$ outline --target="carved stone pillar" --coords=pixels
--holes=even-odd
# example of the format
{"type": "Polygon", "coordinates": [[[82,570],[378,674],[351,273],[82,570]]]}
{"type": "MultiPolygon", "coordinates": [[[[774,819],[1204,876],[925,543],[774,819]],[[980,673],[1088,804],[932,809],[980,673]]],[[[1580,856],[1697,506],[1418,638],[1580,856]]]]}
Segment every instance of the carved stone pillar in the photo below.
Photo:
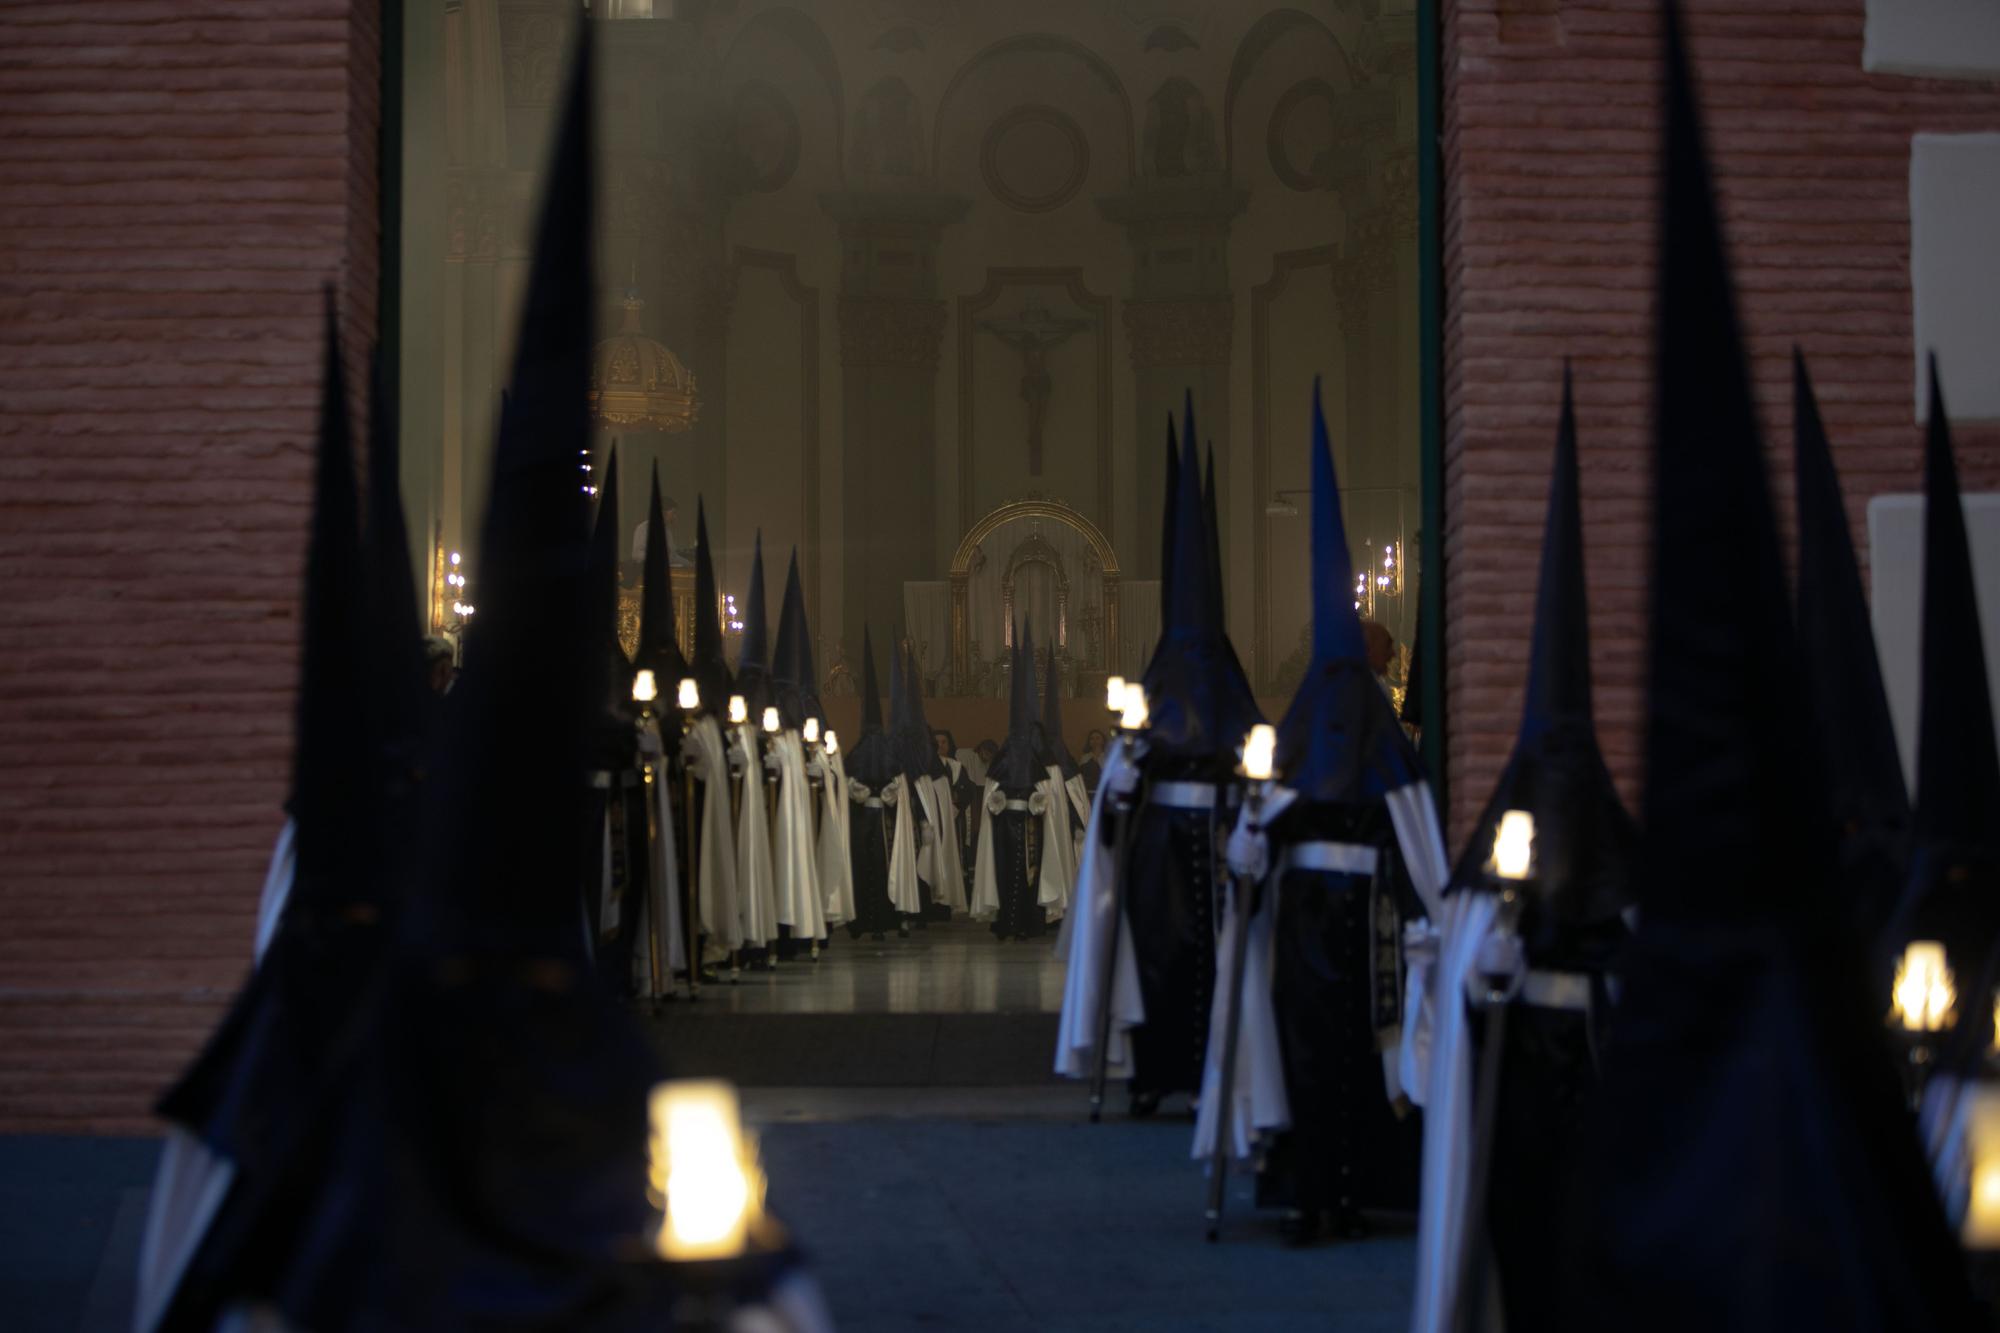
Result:
{"type": "MultiPolygon", "coordinates": [[[[1145,181],[1126,194],[1099,200],[1100,213],[1125,227],[1134,256],[1133,280],[1123,315],[1135,381],[1133,462],[1135,510],[1128,526],[1114,515],[1112,539],[1123,563],[1139,577],[1160,577],[1160,516],[1164,505],[1164,431],[1170,413],[1178,424],[1185,394],[1193,392],[1199,433],[1226,449],[1234,311],[1226,262],[1229,225],[1247,203],[1247,191],[1219,180],[1145,181]]],[[[1227,504],[1220,504],[1224,517],[1224,547],[1227,551],[1227,504]]]]}
{"type": "Polygon", "coordinates": [[[838,313],[843,390],[843,450],[842,637],[851,650],[860,644],[864,624],[881,643],[903,622],[903,583],[938,577],[938,484],[935,385],[947,307],[936,295],[935,256],[941,229],[964,214],[968,200],[936,194],[854,192],[822,196],[822,205],[839,224],[843,261],[838,313]]]}

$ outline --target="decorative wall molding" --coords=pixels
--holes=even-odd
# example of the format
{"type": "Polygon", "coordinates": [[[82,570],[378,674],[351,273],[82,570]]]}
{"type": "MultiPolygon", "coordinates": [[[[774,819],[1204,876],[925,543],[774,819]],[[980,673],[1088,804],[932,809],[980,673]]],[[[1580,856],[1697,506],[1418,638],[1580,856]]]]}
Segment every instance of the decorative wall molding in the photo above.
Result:
{"type": "Polygon", "coordinates": [[[1088,177],[1090,156],[1088,141],[1081,128],[1063,111],[1047,105],[1021,105],[1002,115],[989,128],[982,141],[980,167],[987,188],[1004,203],[1020,212],[1037,213],[1053,210],[1072,199],[1088,177]],[[1069,159],[1065,165],[1051,159],[1043,165],[1060,168],[1048,189],[1034,190],[1025,182],[1008,180],[1002,156],[1007,138],[1018,132],[1032,132],[1036,126],[1052,129],[1060,136],[1069,159]]]}
{"type": "Polygon", "coordinates": [[[799,428],[802,512],[801,519],[805,564],[801,574],[809,619],[819,626],[823,641],[831,628],[820,623],[822,566],[820,558],[820,303],[818,290],[800,282],[795,254],[737,246],[732,255],[727,288],[733,300],[743,269],[764,269],[775,274],[786,296],[798,306],[800,323],[799,363],[801,394],[801,418],[799,428]]]}
{"type": "Polygon", "coordinates": [[[1252,660],[1248,669],[1255,688],[1261,691],[1281,691],[1288,683],[1274,680],[1275,666],[1281,656],[1279,646],[1270,642],[1270,519],[1264,508],[1273,493],[1270,447],[1270,313],[1272,304],[1289,288],[1294,275],[1323,266],[1336,272],[1341,261],[1338,246],[1327,245],[1274,254],[1271,276],[1251,291],[1251,424],[1253,587],[1252,660]]]}
{"type": "Polygon", "coordinates": [[[1233,296],[1222,295],[1201,297],[1134,299],[1124,303],[1123,314],[1134,371],[1161,367],[1228,365],[1233,337],[1233,296]]]}
{"type": "Polygon", "coordinates": [[[842,364],[848,366],[900,366],[936,372],[946,317],[945,302],[926,298],[842,294],[838,301],[842,364]]]}
{"type": "Polygon", "coordinates": [[[1061,285],[1068,300],[1094,317],[1097,345],[1096,370],[1097,388],[1096,493],[1092,506],[1098,525],[1109,525],[1112,508],[1113,486],[1112,450],[1111,297],[1092,293],[1085,284],[1081,267],[989,267],[986,281],[979,292],[957,298],[958,390],[958,525],[964,529],[974,518],[974,458],[976,318],[997,302],[1008,287],[1061,285]]]}

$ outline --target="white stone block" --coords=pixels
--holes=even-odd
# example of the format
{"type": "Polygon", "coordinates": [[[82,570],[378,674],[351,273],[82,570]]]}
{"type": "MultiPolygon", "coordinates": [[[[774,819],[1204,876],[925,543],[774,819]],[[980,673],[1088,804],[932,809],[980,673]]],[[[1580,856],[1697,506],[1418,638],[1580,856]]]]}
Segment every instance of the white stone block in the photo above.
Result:
{"type": "Polygon", "coordinates": [[[2000,4],[1992,0],[1867,0],[1862,61],[1866,72],[1983,80],[2000,79],[2000,4]]]}
{"type": "MultiPolygon", "coordinates": [[[[1911,271],[1914,323],[1914,387],[1917,421],[1927,420],[1925,353],[1937,352],[1945,397],[1953,420],[2000,420],[2000,134],[1945,135],[1919,134],[1913,137],[1911,164],[1911,271]]],[[[1994,13],[2000,14],[2000,0],[1993,0],[1994,13]]]]}

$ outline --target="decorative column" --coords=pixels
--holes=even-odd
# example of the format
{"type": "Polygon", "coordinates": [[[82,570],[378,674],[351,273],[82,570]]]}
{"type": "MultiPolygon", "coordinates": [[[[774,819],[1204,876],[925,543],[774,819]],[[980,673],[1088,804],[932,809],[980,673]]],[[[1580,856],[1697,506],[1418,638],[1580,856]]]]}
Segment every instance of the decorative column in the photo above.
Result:
{"type": "Polygon", "coordinates": [[[843,387],[843,639],[851,650],[860,644],[864,623],[880,642],[903,623],[903,583],[936,577],[938,495],[935,384],[947,309],[936,293],[936,249],[942,229],[968,211],[969,200],[933,193],[846,192],[822,196],[822,205],[838,224],[842,247],[842,286],[837,307],[843,387]]]}
{"type": "Polygon", "coordinates": [[[1135,257],[1131,293],[1124,306],[1124,320],[1134,372],[1134,514],[1129,532],[1114,517],[1112,539],[1125,569],[1139,577],[1160,577],[1160,518],[1165,497],[1164,444],[1169,414],[1178,424],[1185,395],[1192,390],[1200,433],[1227,446],[1230,368],[1234,311],[1226,263],[1230,223],[1247,203],[1247,190],[1217,182],[1146,179],[1127,193],[1098,201],[1101,215],[1124,226],[1135,257]]]}

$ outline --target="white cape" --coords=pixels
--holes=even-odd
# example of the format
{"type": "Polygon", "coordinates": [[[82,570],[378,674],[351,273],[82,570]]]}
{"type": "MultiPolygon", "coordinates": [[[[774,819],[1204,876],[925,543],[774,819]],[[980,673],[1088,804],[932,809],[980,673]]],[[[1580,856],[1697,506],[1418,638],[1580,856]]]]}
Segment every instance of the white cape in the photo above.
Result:
{"type": "Polygon", "coordinates": [[[730,768],[724,737],[716,718],[703,716],[689,730],[684,742],[690,774],[706,789],[695,846],[697,853],[697,910],[700,926],[712,946],[726,953],[736,951],[743,943],[738,881],[735,835],[732,825],[730,768]]]}
{"type": "Polygon", "coordinates": [[[957,912],[968,911],[961,859],[958,848],[956,814],[951,795],[951,780],[947,775],[922,778],[918,784],[931,836],[923,848],[918,864],[920,877],[931,885],[934,900],[957,912]]]}
{"type": "Polygon", "coordinates": [[[672,798],[670,768],[656,721],[639,732],[640,753],[651,763],[655,779],[644,790],[649,818],[647,893],[637,905],[639,916],[633,958],[633,974],[639,996],[654,999],[673,993],[674,974],[688,967],[682,918],[682,896],[672,798]]]}
{"type": "MultiPolygon", "coordinates": [[[[1107,1077],[1120,1078],[1132,1076],[1131,1030],[1145,1023],[1145,1016],[1129,923],[1115,908],[1116,851],[1109,843],[1113,820],[1111,794],[1132,766],[1121,737],[1110,746],[1089,821],[1072,909],[1066,923],[1067,963],[1054,1066],[1056,1074],[1083,1079],[1093,1075],[1099,1006],[1108,989],[1111,1019],[1106,1046],[1107,1077]],[[1106,946],[1116,931],[1116,968],[1106,977],[1106,946]]],[[[988,873],[983,849],[982,872],[988,873]]]]}
{"type": "MultiPolygon", "coordinates": [[[[1238,1040],[1229,1101],[1230,1153],[1239,1160],[1250,1157],[1256,1135],[1274,1133],[1289,1127],[1291,1120],[1273,993],[1273,958],[1280,875],[1267,867],[1259,869],[1263,890],[1256,916],[1250,921],[1238,1015],[1238,1040]]],[[[1195,1160],[1211,1161],[1216,1147],[1229,1002],[1234,979],[1236,936],[1243,926],[1238,895],[1240,887],[1233,863],[1216,948],[1216,983],[1212,994],[1209,1033],[1192,1152],[1195,1160]]],[[[1274,788],[1261,805],[1260,820],[1265,826],[1297,798],[1290,789],[1274,788]]],[[[1251,834],[1247,804],[1240,813],[1231,852],[1245,839],[1265,840],[1261,830],[1251,834]]],[[[1260,849],[1259,862],[1268,859],[1267,842],[1260,849]]]]}
{"type": "Polygon", "coordinates": [[[823,776],[822,802],[824,807],[817,851],[819,882],[828,926],[852,922],[856,914],[851,854],[850,812],[847,780],[841,753],[823,754],[819,760],[823,776]]]}
{"type": "Polygon", "coordinates": [[[794,939],[819,940],[827,937],[825,906],[818,881],[818,855],[813,826],[813,798],[802,741],[797,732],[787,730],[773,738],[771,748],[778,767],[777,823],[773,833],[772,849],[778,921],[789,928],[794,939]]]}
{"type": "Polygon", "coordinates": [[[1065,780],[1058,766],[1050,764],[1037,788],[1045,808],[1041,813],[1042,828],[1037,900],[1046,910],[1051,919],[1067,915],[1074,892],[1078,870],[1078,842],[1072,830],[1072,809],[1087,822],[1089,814],[1088,798],[1079,776],[1065,780]]]}
{"type": "Polygon", "coordinates": [[[907,776],[899,775],[881,793],[885,804],[893,809],[893,825],[888,856],[888,895],[893,906],[901,914],[914,915],[922,911],[913,824],[916,817],[907,776]]]}
{"type": "Polygon", "coordinates": [[[746,723],[734,727],[732,760],[740,766],[743,784],[736,828],[736,861],[743,943],[752,948],[764,947],[777,937],[777,904],[763,766],[758,756],[757,733],[746,723]]]}
{"type": "Polygon", "coordinates": [[[1007,799],[997,784],[989,779],[984,785],[982,793],[983,814],[975,851],[974,882],[969,908],[972,918],[981,921],[990,920],[997,916],[1000,908],[993,845],[994,816],[1004,811],[1007,799]]]}

